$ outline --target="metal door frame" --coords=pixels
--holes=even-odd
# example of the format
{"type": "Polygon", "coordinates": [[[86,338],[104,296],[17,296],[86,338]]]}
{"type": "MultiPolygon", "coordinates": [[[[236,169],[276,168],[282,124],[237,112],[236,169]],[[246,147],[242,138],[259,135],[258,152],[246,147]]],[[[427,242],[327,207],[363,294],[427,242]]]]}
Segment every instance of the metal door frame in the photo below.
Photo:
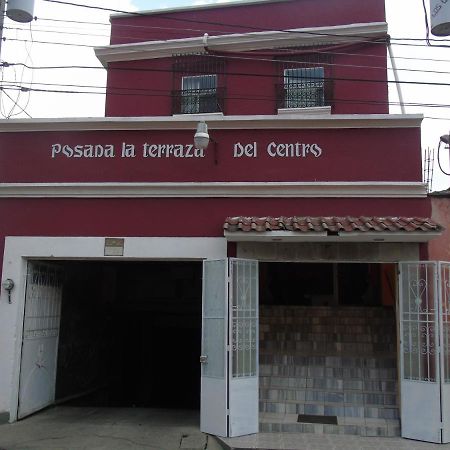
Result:
{"type": "MultiPolygon", "coordinates": [[[[447,328],[444,324],[450,324],[450,319],[444,320],[444,312],[448,318],[450,311],[450,263],[437,261],[410,261],[399,263],[399,302],[400,380],[401,402],[402,432],[403,437],[437,443],[446,443],[450,442],[450,361],[449,356],[450,338],[447,328]],[[428,295],[428,290],[431,289],[431,296],[434,310],[433,321],[425,321],[426,325],[421,325],[417,333],[417,338],[427,338],[426,344],[417,349],[419,373],[421,355],[426,355],[434,360],[434,379],[414,380],[405,378],[404,341],[405,337],[404,318],[405,278],[407,268],[415,266],[417,271],[424,269],[432,275],[432,279],[417,277],[417,315],[429,313],[425,312],[421,313],[419,303],[424,294],[428,295]],[[406,422],[413,416],[417,415],[417,411],[412,411],[414,407],[425,408],[427,415],[416,420],[416,424],[405,426],[406,422]],[[418,395],[415,406],[410,396],[406,395],[405,390],[409,383],[414,387],[414,395],[418,395]],[[429,341],[430,327],[434,327],[434,343],[429,341]],[[417,387],[422,386],[424,393],[420,396],[417,387]],[[429,425],[424,419],[432,419],[434,414],[434,418],[429,425]],[[430,403],[430,397],[436,397],[430,403]],[[443,340],[446,333],[447,340],[443,340]],[[406,411],[409,405],[410,410],[406,411]]],[[[408,284],[408,296],[410,293],[410,284],[408,284]]],[[[417,324],[423,323],[418,320],[417,324]]]]}
{"type": "MultiPolygon", "coordinates": [[[[59,275],[62,279],[62,270],[55,265],[45,261],[33,260],[28,260],[26,263],[26,277],[23,308],[20,349],[18,377],[17,408],[17,418],[20,419],[24,418],[54,403],[54,399],[56,387],[57,363],[59,341],[62,295],[62,283],[60,287],[61,291],[58,307],[57,333],[54,346],[55,345],[56,349],[53,357],[54,371],[51,388],[52,392],[53,400],[46,405],[34,409],[22,415],[20,403],[21,396],[23,367],[24,363],[23,358],[24,358],[25,330],[27,315],[27,308],[30,307],[28,295],[30,283],[30,276],[35,276],[31,272],[33,265],[46,267],[60,273],[59,275]]],[[[42,305],[39,305],[41,309],[42,312],[42,305]]],[[[57,288],[57,286],[53,286],[52,287],[57,288]]]]}
{"type": "Polygon", "coordinates": [[[202,291],[204,297],[202,303],[202,355],[199,360],[202,362],[200,427],[201,431],[224,437],[235,437],[258,432],[259,424],[259,310],[258,261],[240,258],[226,258],[218,260],[206,260],[203,264],[203,272],[204,276],[202,291]],[[205,314],[205,294],[207,287],[207,265],[222,263],[223,279],[216,281],[224,284],[223,297],[225,317],[210,317],[223,320],[225,325],[224,348],[224,378],[204,375],[208,362],[209,355],[203,350],[207,348],[205,344],[205,320],[209,318],[205,314]],[[239,303],[235,309],[234,304],[235,295],[239,295],[239,265],[243,265],[246,270],[250,266],[250,274],[246,273],[242,278],[250,281],[253,296],[249,303],[254,302],[254,308],[250,308],[250,317],[244,312],[243,316],[239,314],[239,303]],[[239,358],[246,362],[250,361],[250,368],[243,366],[245,370],[240,370],[236,363],[239,358]],[[242,323],[247,326],[249,322],[254,333],[239,332],[242,323]],[[210,399],[215,398],[215,404],[210,399]]]}

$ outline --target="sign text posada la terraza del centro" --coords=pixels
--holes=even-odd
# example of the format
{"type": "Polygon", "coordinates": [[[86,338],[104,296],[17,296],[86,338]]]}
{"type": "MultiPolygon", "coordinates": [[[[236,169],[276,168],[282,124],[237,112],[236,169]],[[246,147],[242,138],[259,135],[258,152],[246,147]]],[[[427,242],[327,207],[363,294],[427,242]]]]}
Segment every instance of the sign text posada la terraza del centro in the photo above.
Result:
{"type": "MultiPolygon", "coordinates": [[[[133,158],[140,157],[145,159],[164,158],[204,158],[208,150],[200,149],[191,144],[155,144],[146,142],[139,144],[123,142],[119,145],[111,144],[77,144],[73,145],[56,143],[51,145],[51,158],[133,158]]],[[[230,149],[233,158],[257,158],[263,155],[273,158],[320,158],[323,154],[323,149],[316,143],[309,144],[297,142],[293,143],[280,143],[274,141],[264,145],[255,141],[248,143],[236,142],[230,149]]],[[[214,145],[218,146],[221,151],[220,144],[210,144],[209,149],[212,150],[214,145]]]]}

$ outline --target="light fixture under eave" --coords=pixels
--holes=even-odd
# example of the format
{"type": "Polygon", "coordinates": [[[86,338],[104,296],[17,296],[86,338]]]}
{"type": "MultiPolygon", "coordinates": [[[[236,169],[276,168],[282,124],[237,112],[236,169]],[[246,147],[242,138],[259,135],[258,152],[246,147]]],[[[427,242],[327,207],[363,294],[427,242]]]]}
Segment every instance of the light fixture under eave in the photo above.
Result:
{"type": "Polygon", "coordinates": [[[447,145],[449,145],[450,143],[450,135],[444,135],[440,137],[440,141],[447,145]]]}
{"type": "Polygon", "coordinates": [[[196,148],[203,150],[207,148],[208,146],[210,137],[209,137],[207,124],[204,122],[199,122],[197,126],[197,128],[196,132],[194,136],[194,143],[196,148]]]}

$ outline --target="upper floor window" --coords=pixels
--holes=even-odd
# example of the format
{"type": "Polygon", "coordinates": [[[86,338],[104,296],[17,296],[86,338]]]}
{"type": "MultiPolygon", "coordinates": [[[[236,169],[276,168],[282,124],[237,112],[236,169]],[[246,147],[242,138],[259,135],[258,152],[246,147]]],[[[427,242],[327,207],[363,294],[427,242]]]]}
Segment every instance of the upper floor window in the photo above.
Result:
{"type": "Polygon", "coordinates": [[[174,56],[173,63],[173,76],[172,109],[172,114],[188,114],[205,113],[224,112],[225,100],[225,62],[224,58],[219,58],[206,54],[195,54],[193,55],[182,55],[174,56]]]}
{"type": "Polygon", "coordinates": [[[283,56],[276,60],[276,65],[277,79],[275,88],[276,90],[276,110],[285,109],[300,109],[305,108],[328,107],[332,106],[334,96],[333,91],[334,64],[333,55],[325,52],[321,52],[319,48],[312,48],[308,50],[302,49],[299,55],[283,56]]]}
{"type": "Polygon", "coordinates": [[[310,67],[308,68],[290,68],[284,70],[284,108],[304,108],[325,106],[325,98],[324,67],[310,67]]]}
{"type": "Polygon", "coordinates": [[[181,102],[181,113],[183,114],[204,113],[215,112],[219,111],[217,99],[217,74],[212,75],[207,75],[185,76],[182,79],[181,102]]]}

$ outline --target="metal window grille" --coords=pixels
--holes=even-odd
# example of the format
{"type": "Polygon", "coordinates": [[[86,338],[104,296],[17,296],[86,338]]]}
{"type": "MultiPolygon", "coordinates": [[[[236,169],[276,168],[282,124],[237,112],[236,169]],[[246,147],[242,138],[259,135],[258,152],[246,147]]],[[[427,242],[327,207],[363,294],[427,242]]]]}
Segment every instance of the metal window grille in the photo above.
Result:
{"type": "Polygon", "coordinates": [[[232,374],[233,378],[251,377],[257,375],[258,358],[258,265],[255,261],[232,260],[231,265],[231,274],[233,281],[233,288],[231,298],[231,333],[232,365],[232,374]]]}
{"type": "Polygon", "coordinates": [[[293,68],[284,70],[284,96],[286,108],[295,108],[318,107],[325,105],[324,84],[324,67],[317,67],[315,68],[293,68]]]}
{"type": "Polygon", "coordinates": [[[173,71],[172,114],[188,114],[212,112],[224,112],[225,86],[225,63],[224,59],[216,58],[206,54],[197,54],[193,55],[182,55],[174,57],[173,71]]]}
{"type": "Polygon", "coordinates": [[[217,75],[186,76],[182,78],[181,102],[181,113],[188,114],[206,112],[217,112],[217,75]]]}
{"type": "Polygon", "coordinates": [[[436,295],[436,273],[433,265],[424,263],[411,263],[406,265],[403,271],[401,309],[403,353],[403,378],[408,380],[436,382],[437,370],[436,360],[437,336],[438,336],[436,322],[438,313],[436,295]]]}
{"type": "MultiPolygon", "coordinates": [[[[275,86],[276,92],[276,109],[283,108],[301,108],[327,106],[332,106],[333,96],[333,59],[331,55],[317,51],[317,49],[310,49],[310,52],[291,57],[287,60],[281,58],[276,62],[277,66],[278,80],[275,86]]],[[[302,52],[306,51],[303,47],[302,52]]]]}

